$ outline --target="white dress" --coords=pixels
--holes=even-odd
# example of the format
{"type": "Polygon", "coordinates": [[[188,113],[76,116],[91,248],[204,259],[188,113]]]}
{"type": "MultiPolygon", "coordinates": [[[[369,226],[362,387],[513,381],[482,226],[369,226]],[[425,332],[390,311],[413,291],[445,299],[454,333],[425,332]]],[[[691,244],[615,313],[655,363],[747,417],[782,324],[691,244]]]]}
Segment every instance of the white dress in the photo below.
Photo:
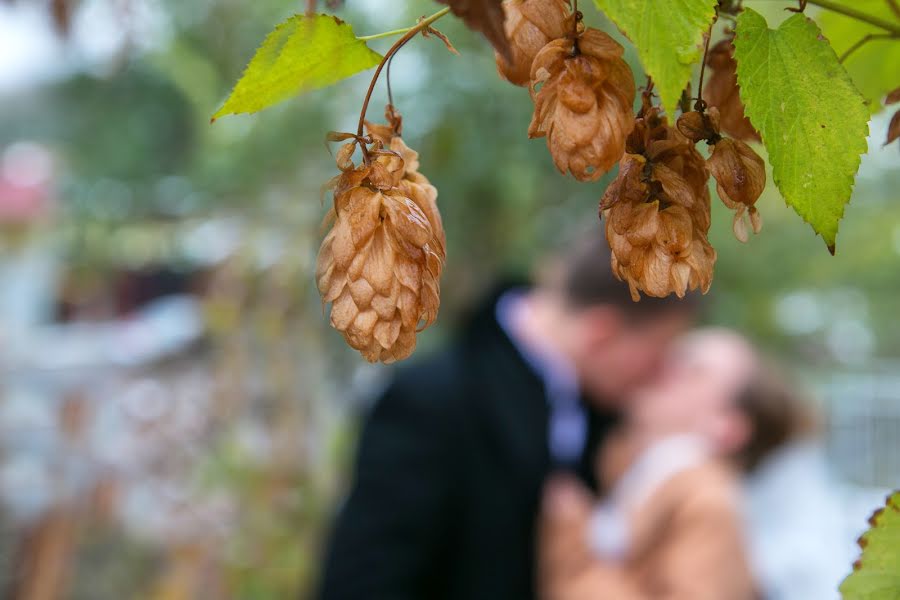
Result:
{"type": "Polygon", "coordinates": [[[865,527],[865,517],[845,509],[840,485],[829,476],[823,448],[815,442],[797,442],[783,447],[772,455],[746,480],[745,493],[746,528],[752,568],[766,600],[838,600],[840,596],[837,590],[839,583],[849,572],[858,553],[850,519],[859,520],[857,531],[865,527]]]}

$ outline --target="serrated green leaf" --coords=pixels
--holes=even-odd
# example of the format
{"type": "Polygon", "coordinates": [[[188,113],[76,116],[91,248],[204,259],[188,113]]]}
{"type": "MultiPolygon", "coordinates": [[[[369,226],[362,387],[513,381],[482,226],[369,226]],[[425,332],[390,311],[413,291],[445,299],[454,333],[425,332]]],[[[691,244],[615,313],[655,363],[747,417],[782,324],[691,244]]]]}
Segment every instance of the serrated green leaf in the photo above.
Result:
{"type": "Polygon", "coordinates": [[[683,90],[691,78],[693,65],[701,59],[703,35],[709,28],[714,17],[717,0],[639,0],[594,0],[597,7],[605,13],[634,44],[645,70],[652,76],[656,90],[667,113],[673,116],[683,90]]]}
{"type": "MultiPolygon", "coordinates": [[[[843,63],[857,87],[866,99],[870,101],[873,112],[882,108],[882,100],[885,94],[900,85],[900,39],[873,39],[852,52],[843,63]]],[[[849,18],[836,12],[822,11],[816,18],[824,34],[828,38],[837,54],[841,56],[854,45],[870,34],[883,35],[885,31],[856,19],[849,18]]],[[[892,11],[887,1],[861,3],[857,0],[843,0],[843,3],[889,22],[895,22],[900,28],[900,17],[892,11]]]]}
{"type": "Polygon", "coordinates": [[[867,151],[867,142],[869,110],[833,51],[813,21],[799,13],[785,20],[777,30],[771,30],[762,16],[750,9],[745,9],[738,18],[735,41],[738,81],[746,113],[763,138],[773,169],[773,178],[787,203],[822,237],[833,254],[840,220],[850,197],[861,154],[867,151]]]}
{"type": "Polygon", "coordinates": [[[900,596],[900,490],[889,497],[885,507],[877,511],[870,519],[871,528],[860,538],[859,544],[862,549],[862,556],[853,566],[853,572],[840,584],[840,591],[844,600],[897,600],[900,596]]]}
{"type": "Polygon", "coordinates": [[[266,37],[223,106],[213,115],[213,120],[228,114],[256,112],[303,92],[324,87],[379,64],[383,56],[372,50],[362,41],[357,39],[350,25],[333,16],[325,15],[300,16],[296,14],[280,24],[266,37]]]}

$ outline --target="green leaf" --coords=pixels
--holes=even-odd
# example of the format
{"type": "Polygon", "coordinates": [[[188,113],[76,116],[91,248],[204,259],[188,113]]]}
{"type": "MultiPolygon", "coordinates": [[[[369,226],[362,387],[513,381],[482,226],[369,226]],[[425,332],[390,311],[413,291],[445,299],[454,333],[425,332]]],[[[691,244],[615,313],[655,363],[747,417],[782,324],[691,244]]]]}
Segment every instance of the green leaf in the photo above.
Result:
{"type": "MultiPolygon", "coordinates": [[[[900,39],[873,39],[854,51],[843,63],[857,87],[866,99],[870,101],[874,112],[882,107],[882,100],[885,94],[900,85],[900,39]]],[[[837,54],[841,56],[854,45],[870,34],[883,35],[884,31],[876,27],[831,11],[823,11],[815,18],[837,54]]],[[[862,9],[867,13],[900,26],[900,18],[891,9],[887,1],[861,3],[857,0],[850,1],[844,0],[844,4],[862,9]]]]}
{"type": "Polygon", "coordinates": [[[900,597],[900,490],[889,497],[885,507],[876,511],[869,521],[871,528],[858,540],[862,550],[861,558],[853,565],[853,572],[840,584],[840,591],[844,600],[895,600],[900,597]]]}
{"type": "Polygon", "coordinates": [[[735,43],[738,81],[746,113],[763,138],[773,170],[774,181],[788,204],[823,237],[830,251],[834,253],[838,225],[850,197],[861,154],[867,151],[867,142],[869,110],[833,51],[814,22],[800,13],[784,21],[777,30],[769,29],[764,18],[750,9],[745,9],[738,18],[735,43]]]}
{"type": "Polygon", "coordinates": [[[605,13],[635,45],[646,72],[653,77],[655,87],[668,114],[674,115],[678,101],[692,74],[692,66],[702,58],[703,35],[709,28],[715,15],[716,0],[607,0],[594,0],[597,7],[605,13]]]}
{"type": "Polygon", "coordinates": [[[279,25],[266,37],[223,106],[213,115],[213,121],[224,115],[259,111],[299,93],[328,86],[380,63],[382,56],[372,50],[362,41],[357,39],[350,25],[333,16],[325,15],[302,16],[295,15],[279,25]]]}

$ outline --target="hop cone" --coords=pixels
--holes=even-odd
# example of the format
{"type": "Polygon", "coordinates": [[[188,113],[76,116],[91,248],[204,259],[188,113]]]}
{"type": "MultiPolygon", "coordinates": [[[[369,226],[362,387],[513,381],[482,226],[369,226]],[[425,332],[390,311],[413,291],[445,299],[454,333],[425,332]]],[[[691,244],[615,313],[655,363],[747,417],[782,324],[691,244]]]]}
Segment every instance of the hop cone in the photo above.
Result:
{"type": "Polygon", "coordinates": [[[575,39],[565,38],[551,41],[535,57],[531,71],[531,92],[536,106],[529,130],[529,138],[546,136],[549,150],[558,169],[562,172],[571,172],[576,179],[583,181],[595,180],[611,169],[624,154],[626,138],[634,126],[632,107],[635,95],[635,84],[631,70],[622,59],[623,48],[604,32],[588,28],[575,39]]]}
{"type": "Polygon", "coordinates": [[[733,228],[736,238],[742,242],[747,242],[749,238],[744,217],[748,217],[754,233],[759,233],[762,226],[761,218],[755,204],[765,188],[766,178],[764,161],[753,149],[740,140],[722,139],[715,144],[708,162],[709,169],[716,181],[717,193],[724,204],[735,212],[733,223],[733,228]]]}
{"type": "Polygon", "coordinates": [[[710,288],[716,254],[707,239],[710,223],[710,196],[707,186],[708,176],[703,159],[691,143],[659,117],[655,108],[638,120],[633,134],[629,139],[629,151],[622,159],[618,176],[609,186],[601,202],[601,211],[606,218],[606,235],[612,251],[612,269],[618,278],[628,283],[634,300],[640,300],[640,291],[650,296],[663,297],[675,292],[680,298],[689,290],[700,288],[704,293],[710,288]]]}
{"type": "Polygon", "coordinates": [[[416,347],[416,333],[434,322],[439,308],[439,280],[445,258],[444,232],[435,201],[438,192],[417,170],[417,154],[405,146],[399,136],[390,136],[390,150],[375,150],[371,163],[348,168],[336,179],[334,192],[333,225],[320,246],[316,275],[318,288],[325,303],[332,303],[330,321],[350,345],[371,362],[382,361],[388,363],[408,357],[416,347]]]}
{"type": "Polygon", "coordinates": [[[515,85],[524,86],[529,85],[532,64],[539,51],[551,41],[565,36],[572,26],[572,21],[569,6],[566,0],[504,0],[503,7],[506,15],[505,28],[513,59],[508,61],[498,53],[496,57],[497,67],[500,75],[515,85]]]}

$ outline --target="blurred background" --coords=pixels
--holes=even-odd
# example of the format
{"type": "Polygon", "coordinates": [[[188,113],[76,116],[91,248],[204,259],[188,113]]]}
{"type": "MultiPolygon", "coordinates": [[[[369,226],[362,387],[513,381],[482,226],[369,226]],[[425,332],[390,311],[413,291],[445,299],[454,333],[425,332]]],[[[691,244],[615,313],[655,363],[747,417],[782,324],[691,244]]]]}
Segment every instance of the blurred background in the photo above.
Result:
{"type": "MultiPolygon", "coordinates": [[[[33,599],[302,598],[316,572],[320,541],[342,489],[355,437],[356,416],[390,373],[390,367],[365,364],[327,325],[312,275],[326,204],[318,188],[337,171],[323,141],[326,131],[354,129],[368,74],[253,115],[209,121],[266,32],[302,6],[285,0],[0,0],[0,502],[0,596],[33,599]]],[[[881,148],[890,115],[873,116],[870,143],[842,226],[835,258],[771,188],[759,203],[766,228],[744,246],[732,237],[729,211],[715,203],[711,239],[719,254],[707,321],[738,328],[802,375],[827,416],[826,443],[836,491],[847,503],[848,549],[872,508],[900,481],[900,168],[898,147],[881,148]]],[[[527,93],[498,79],[489,46],[450,18],[439,23],[463,55],[451,56],[439,41],[418,39],[401,51],[392,68],[393,94],[405,120],[404,138],[421,153],[421,169],[437,187],[449,243],[439,324],[420,336],[420,354],[451,335],[462,312],[502,274],[527,273],[535,259],[596,219],[597,203],[607,181],[582,185],[555,172],[543,141],[525,138],[532,108],[527,93]]],[[[431,1],[351,0],[338,12],[361,36],[408,25],[436,8],[431,1]]],[[[787,2],[753,2],[777,19],[787,2]]],[[[381,117],[385,89],[379,85],[369,117],[381,117]]],[[[600,15],[588,9],[587,21],[612,31],[600,15]]],[[[392,42],[381,39],[372,45],[383,52],[392,42]]],[[[631,47],[626,58],[641,72],[631,47]]]]}

